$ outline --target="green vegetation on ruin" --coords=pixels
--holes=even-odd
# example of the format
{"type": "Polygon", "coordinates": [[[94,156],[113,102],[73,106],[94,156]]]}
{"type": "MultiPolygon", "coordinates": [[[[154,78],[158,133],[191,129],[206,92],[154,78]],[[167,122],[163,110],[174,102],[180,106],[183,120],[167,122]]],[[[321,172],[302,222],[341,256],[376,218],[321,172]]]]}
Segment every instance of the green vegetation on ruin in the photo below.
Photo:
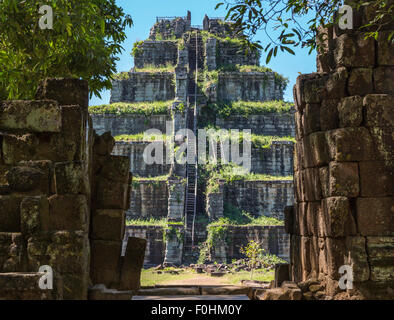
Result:
{"type": "Polygon", "coordinates": [[[133,176],[133,182],[147,181],[158,182],[167,181],[169,177],[168,173],[167,175],[164,175],[152,177],[147,177],[133,176]]]}
{"type": "Polygon", "coordinates": [[[236,115],[240,115],[246,117],[246,118],[251,115],[258,115],[276,113],[289,113],[294,104],[290,102],[278,101],[252,102],[254,101],[237,101],[231,102],[221,101],[216,103],[212,103],[207,106],[207,108],[213,111],[220,118],[226,118],[230,116],[236,115]]]}
{"type": "Polygon", "coordinates": [[[167,135],[164,134],[160,135],[152,135],[146,136],[145,133],[139,133],[137,134],[129,135],[125,134],[116,136],[113,138],[117,141],[124,141],[126,142],[131,141],[135,142],[152,141],[164,141],[167,139],[167,135]]]}
{"type": "Polygon", "coordinates": [[[207,180],[207,185],[206,194],[219,192],[219,180],[223,181],[226,183],[231,183],[237,181],[292,181],[294,176],[272,176],[270,175],[247,172],[244,168],[233,163],[229,163],[227,164],[223,164],[220,166],[214,164],[210,164],[206,165],[204,170],[207,172],[207,176],[203,177],[207,180]]]}
{"type": "MultiPolygon", "coordinates": [[[[271,148],[273,143],[276,141],[296,142],[295,138],[291,136],[286,136],[282,137],[278,136],[272,136],[262,135],[250,134],[251,144],[252,142],[252,147],[260,149],[267,149],[271,148]]],[[[245,137],[243,131],[238,131],[238,134],[236,134],[236,131],[226,131],[220,132],[220,129],[216,127],[208,127],[204,129],[206,129],[207,133],[207,139],[211,137],[217,141],[224,141],[228,139],[233,142],[243,143],[245,137]],[[215,130],[215,133],[210,132],[211,129],[215,130]]]]}
{"type": "Polygon", "coordinates": [[[153,115],[160,115],[169,114],[170,108],[173,101],[155,101],[153,102],[119,102],[115,103],[89,107],[89,112],[92,114],[113,114],[120,115],[124,114],[137,115],[143,115],[147,117],[153,115]]]}
{"type": "MultiPolygon", "coordinates": [[[[224,217],[212,222],[207,225],[207,240],[200,245],[199,263],[204,263],[211,260],[211,250],[221,241],[229,242],[228,233],[229,226],[283,226],[285,222],[275,218],[263,216],[255,217],[245,211],[241,211],[237,208],[229,203],[224,203],[224,217]]],[[[274,255],[263,253],[258,259],[267,266],[271,266],[277,263],[283,262],[283,260],[274,255]]]]}
{"type": "Polygon", "coordinates": [[[175,67],[173,64],[169,63],[165,64],[167,65],[157,66],[153,64],[148,64],[146,65],[142,68],[135,68],[135,72],[139,72],[156,73],[174,73],[175,71],[175,67]]]}
{"type": "Polygon", "coordinates": [[[148,219],[127,219],[126,221],[126,225],[129,226],[159,226],[165,228],[170,225],[177,226],[182,226],[184,222],[168,222],[167,218],[158,219],[152,218],[148,219]]]}

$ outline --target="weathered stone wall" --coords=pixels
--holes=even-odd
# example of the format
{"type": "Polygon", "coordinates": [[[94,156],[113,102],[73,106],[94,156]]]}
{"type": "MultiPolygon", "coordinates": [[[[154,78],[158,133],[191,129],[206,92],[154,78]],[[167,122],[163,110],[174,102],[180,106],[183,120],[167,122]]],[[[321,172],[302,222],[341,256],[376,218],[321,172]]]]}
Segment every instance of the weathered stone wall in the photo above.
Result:
{"type": "Polygon", "coordinates": [[[163,263],[165,255],[165,251],[166,247],[163,234],[164,228],[160,226],[127,226],[123,243],[123,253],[125,253],[126,245],[129,237],[135,237],[139,238],[146,239],[147,243],[144,262],[144,267],[150,268],[148,267],[156,266],[163,263]]]}
{"type": "Polygon", "coordinates": [[[112,135],[115,136],[126,134],[135,134],[142,133],[150,129],[157,129],[164,133],[166,132],[166,122],[171,121],[171,117],[169,114],[165,115],[152,115],[148,117],[141,115],[130,115],[124,114],[120,115],[110,114],[92,114],[91,117],[92,117],[93,125],[95,130],[98,134],[102,134],[106,132],[111,132],[112,135]]]}
{"type": "MultiPolygon", "coordinates": [[[[293,174],[294,143],[290,141],[273,141],[271,146],[268,148],[257,148],[252,146],[251,151],[251,172],[255,173],[266,174],[276,176],[289,176],[293,174]]],[[[232,161],[231,152],[228,156],[229,161],[232,161]]]]}
{"type": "Polygon", "coordinates": [[[167,181],[140,180],[137,182],[133,182],[133,186],[130,198],[130,208],[127,212],[127,218],[138,219],[147,219],[154,218],[159,219],[168,216],[168,190],[167,181]]]}
{"type": "MultiPolygon", "coordinates": [[[[318,55],[318,73],[299,76],[294,91],[296,106],[296,139],[295,182],[296,205],[293,211],[288,211],[287,227],[291,237],[291,247],[292,277],[295,282],[319,277],[322,285],[320,297],[369,298],[392,299],[394,284],[394,221],[393,136],[394,114],[393,103],[394,47],[380,38],[364,40],[364,35],[357,33],[340,34],[337,30],[325,30],[328,35],[327,50],[318,55]],[[340,277],[339,268],[344,265],[352,266],[354,278],[353,290],[340,290],[338,283],[340,277]]],[[[384,30],[381,35],[388,35],[384,30]]]]}
{"type": "Polygon", "coordinates": [[[210,198],[210,194],[207,195],[207,214],[212,218],[219,218],[221,215],[219,206],[222,202],[224,207],[226,204],[230,204],[242,211],[243,210],[253,215],[258,216],[264,215],[265,216],[274,217],[282,220],[284,219],[283,212],[284,208],[293,204],[294,199],[293,182],[291,181],[280,180],[276,181],[247,181],[242,180],[229,183],[223,181],[219,182],[224,185],[222,187],[222,192],[212,194],[213,198],[210,198]],[[209,208],[215,208],[217,211],[213,211],[209,208]]]}
{"type": "Polygon", "coordinates": [[[241,210],[243,210],[257,216],[263,215],[277,218],[281,220],[284,220],[283,212],[284,208],[292,204],[294,200],[293,182],[291,181],[277,180],[279,181],[236,181],[224,185],[223,203],[229,203],[241,210]]]}
{"type": "Polygon", "coordinates": [[[272,113],[274,114],[258,115],[249,115],[248,117],[240,116],[231,116],[225,119],[221,118],[216,118],[216,126],[225,129],[235,129],[244,130],[250,129],[253,134],[263,135],[284,136],[295,136],[295,129],[294,116],[291,114],[282,114],[272,113]]]}
{"type": "Polygon", "coordinates": [[[256,66],[260,65],[260,55],[258,51],[251,52],[250,50],[247,55],[240,45],[235,45],[231,43],[224,41],[218,41],[216,50],[217,50],[216,54],[217,60],[216,59],[217,66],[236,65],[256,65],[256,66]]]}
{"type": "Polygon", "coordinates": [[[252,148],[251,161],[251,172],[276,176],[288,176],[293,175],[294,143],[289,141],[273,141],[271,147],[262,149],[260,148],[252,148]]]}
{"type": "Polygon", "coordinates": [[[232,259],[242,259],[246,256],[240,252],[240,248],[246,246],[249,241],[253,240],[261,243],[265,253],[274,254],[285,260],[289,261],[290,236],[285,232],[285,228],[282,226],[226,226],[226,235],[225,239],[216,242],[212,251],[212,261],[231,263],[232,259]]]}
{"type": "Polygon", "coordinates": [[[153,73],[147,72],[128,72],[128,79],[114,80],[112,82],[113,87],[111,91],[110,103],[121,102],[132,102],[155,101],[164,101],[173,100],[175,97],[175,86],[174,84],[175,74],[170,72],[153,73]]]}
{"type": "Polygon", "coordinates": [[[145,41],[139,45],[138,49],[138,54],[135,55],[134,60],[134,64],[136,68],[143,68],[149,65],[160,66],[164,66],[168,64],[175,65],[177,64],[178,56],[178,45],[176,41],[145,41]]]}
{"type": "MultiPolygon", "coordinates": [[[[130,172],[134,175],[145,177],[152,177],[164,175],[168,174],[170,170],[170,164],[147,164],[143,158],[143,154],[145,149],[151,142],[131,142],[117,141],[113,150],[113,154],[116,155],[126,156],[130,158],[130,172]]],[[[163,145],[163,158],[166,159],[166,150],[164,142],[163,145]]]]}
{"type": "Polygon", "coordinates": [[[88,87],[85,81],[62,79],[47,79],[40,85],[34,101],[8,101],[1,103],[0,112],[1,147],[0,160],[0,299],[87,299],[89,284],[103,283],[114,289],[129,290],[138,288],[140,267],[137,256],[143,255],[145,242],[138,239],[130,239],[125,257],[120,259],[121,247],[117,246],[122,240],[124,228],[124,211],[127,206],[130,189],[128,158],[111,156],[113,138],[108,134],[99,137],[95,136],[87,110],[88,104],[88,87]],[[40,267],[46,265],[52,267],[54,278],[54,290],[39,290],[38,279],[44,275],[38,272],[40,267]]]}
{"type": "Polygon", "coordinates": [[[165,18],[161,19],[151,28],[150,32],[149,39],[154,40],[161,39],[165,40],[166,39],[181,38],[185,32],[189,31],[191,26],[191,14],[189,11],[186,17],[165,18]]]}
{"type": "Polygon", "coordinates": [[[283,100],[283,94],[286,86],[281,82],[276,79],[273,72],[260,73],[256,72],[226,72],[224,73],[219,73],[219,78],[217,91],[218,95],[218,100],[233,101],[237,101],[241,100],[246,101],[260,101],[283,100]]]}

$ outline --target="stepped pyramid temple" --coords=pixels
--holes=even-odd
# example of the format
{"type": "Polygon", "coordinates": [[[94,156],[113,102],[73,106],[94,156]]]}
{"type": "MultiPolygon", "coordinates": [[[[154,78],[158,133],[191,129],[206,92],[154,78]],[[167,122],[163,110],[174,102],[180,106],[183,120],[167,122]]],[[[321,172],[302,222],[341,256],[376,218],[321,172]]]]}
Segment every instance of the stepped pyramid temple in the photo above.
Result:
{"type": "Polygon", "coordinates": [[[357,29],[377,11],[370,4],[354,12],[355,30],[341,30],[336,26],[318,30],[324,45],[317,52],[317,72],[299,76],[294,87],[294,104],[282,101],[288,79],[259,64],[259,51],[245,51],[233,27],[222,19],[205,17],[202,26],[191,26],[191,13],[184,17],[158,17],[147,40],[134,43],[134,68],[114,75],[110,104],[90,107],[88,82],[80,79],[45,79],[38,87],[34,100],[0,100],[0,300],[23,299],[129,300],[134,296],[177,295],[181,291],[188,295],[219,295],[241,294],[255,300],[394,299],[394,135],[394,47],[386,39],[394,29],[393,20],[384,25],[377,38],[367,38],[357,29]],[[275,265],[275,280],[269,284],[244,283],[240,286],[208,286],[203,284],[190,288],[141,286],[141,268],[161,265],[149,275],[176,271],[165,266],[188,266],[195,273],[206,271],[212,276],[228,276],[244,267],[242,248],[252,240],[261,244],[269,266],[275,265]]]}
{"type": "MultiPolygon", "coordinates": [[[[267,252],[289,261],[289,235],[284,232],[283,215],[285,206],[293,204],[293,180],[294,119],[292,104],[282,102],[287,80],[272,70],[259,66],[260,54],[257,50],[246,52],[230,25],[222,19],[205,17],[202,26],[191,26],[191,15],[189,11],[186,17],[157,18],[157,23],[151,28],[149,39],[135,43],[133,53],[135,65],[132,70],[118,74],[113,82],[110,105],[90,108],[94,128],[99,135],[110,131],[117,141],[112,154],[130,157],[133,181],[125,240],[130,236],[148,239],[144,266],[155,266],[159,264],[176,265],[201,261],[205,258],[212,262],[230,263],[234,259],[241,259],[240,248],[251,240],[260,241],[267,252]],[[217,165],[195,161],[197,151],[201,153],[202,148],[189,134],[198,136],[199,128],[217,130],[251,130],[250,173],[232,174],[234,170],[242,168],[229,158],[228,164],[221,160],[223,140],[214,147],[217,165]],[[165,162],[148,164],[143,154],[154,144],[158,147],[155,152],[164,154],[164,159],[170,149],[167,144],[175,136],[175,150],[179,150],[182,141],[189,140],[185,164],[165,162]],[[153,129],[157,131],[155,142],[144,140],[144,132],[153,129]],[[237,224],[223,222],[226,217],[242,219],[237,224]],[[188,129],[189,133],[179,137],[180,129],[188,129]]],[[[207,146],[205,152],[210,153],[207,146]]]]}

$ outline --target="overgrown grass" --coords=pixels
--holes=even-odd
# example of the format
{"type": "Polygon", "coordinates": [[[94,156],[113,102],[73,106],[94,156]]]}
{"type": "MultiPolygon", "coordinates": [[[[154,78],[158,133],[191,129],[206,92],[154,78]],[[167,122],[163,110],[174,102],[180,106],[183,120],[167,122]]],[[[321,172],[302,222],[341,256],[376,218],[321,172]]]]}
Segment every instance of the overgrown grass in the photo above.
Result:
{"type": "Polygon", "coordinates": [[[147,136],[143,133],[137,133],[139,134],[127,135],[119,135],[114,137],[115,140],[118,141],[164,141],[167,139],[167,135],[163,134],[164,135],[153,135],[147,136]]]}
{"type": "MultiPolygon", "coordinates": [[[[220,128],[207,126],[205,129],[207,133],[207,139],[213,139],[218,142],[227,140],[234,142],[243,143],[245,137],[242,131],[227,131],[229,130],[220,131],[220,128]]],[[[276,136],[258,135],[254,134],[250,134],[250,138],[252,146],[256,148],[263,149],[270,149],[274,141],[284,141],[296,143],[295,137],[289,136],[282,137],[276,136]]]]}
{"type": "Polygon", "coordinates": [[[222,278],[229,284],[234,285],[238,285],[240,284],[242,280],[251,280],[257,281],[270,282],[274,280],[275,276],[275,272],[271,270],[263,269],[258,269],[254,271],[252,279],[251,279],[250,272],[239,272],[232,274],[227,274],[222,278]]]}
{"type": "Polygon", "coordinates": [[[224,203],[224,212],[223,210],[224,217],[220,218],[217,220],[209,224],[208,227],[221,225],[223,226],[227,225],[242,226],[280,226],[284,225],[284,221],[271,217],[261,216],[257,217],[253,216],[245,211],[242,211],[237,208],[229,203],[224,203]]]}
{"type": "Polygon", "coordinates": [[[251,115],[257,115],[277,113],[289,113],[291,109],[294,104],[290,102],[278,101],[255,102],[249,101],[242,101],[228,102],[220,101],[222,102],[212,103],[206,107],[208,112],[212,112],[216,114],[220,118],[226,118],[230,116],[237,115],[243,116],[247,118],[251,115]]]}
{"type": "Polygon", "coordinates": [[[167,283],[172,281],[187,280],[195,278],[197,275],[193,270],[189,270],[182,272],[178,274],[163,273],[159,274],[153,269],[145,269],[147,270],[142,270],[141,275],[141,285],[142,287],[149,286],[154,286],[154,285],[167,283]]]}
{"type": "Polygon", "coordinates": [[[168,175],[164,175],[152,177],[147,177],[133,176],[133,182],[138,182],[142,180],[145,181],[153,181],[151,182],[158,181],[166,181],[168,179],[169,175],[167,174],[168,175]]]}
{"type": "Polygon", "coordinates": [[[208,171],[208,175],[204,177],[207,181],[207,185],[206,194],[219,192],[219,180],[223,180],[227,183],[231,183],[237,181],[292,181],[294,176],[274,176],[263,174],[252,173],[248,172],[242,167],[233,163],[229,163],[227,164],[223,164],[219,166],[215,164],[207,164],[204,169],[208,171]]]}
{"type": "Polygon", "coordinates": [[[135,68],[135,71],[138,72],[158,73],[174,73],[175,71],[175,66],[170,63],[168,63],[164,66],[156,66],[152,64],[146,65],[145,64],[144,68],[135,68]]]}
{"type": "Polygon", "coordinates": [[[149,219],[130,219],[126,220],[126,225],[129,226],[159,226],[164,228],[166,227],[168,223],[166,218],[160,219],[151,218],[149,219]]]}
{"type": "Polygon", "coordinates": [[[156,101],[154,102],[121,102],[103,105],[89,107],[89,112],[92,114],[125,114],[142,115],[146,116],[163,114],[169,114],[170,107],[173,101],[156,101]]]}

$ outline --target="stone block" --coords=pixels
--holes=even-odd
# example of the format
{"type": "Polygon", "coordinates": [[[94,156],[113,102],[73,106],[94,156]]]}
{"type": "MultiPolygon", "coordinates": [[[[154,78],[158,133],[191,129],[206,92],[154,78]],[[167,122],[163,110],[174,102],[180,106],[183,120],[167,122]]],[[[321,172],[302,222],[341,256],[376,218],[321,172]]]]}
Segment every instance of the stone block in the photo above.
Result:
{"type": "Polygon", "coordinates": [[[358,127],[360,128],[343,128],[325,132],[326,134],[327,142],[329,154],[331,159],[337,161],[364,161],[373,159],[375,156],[371,135],[366,128],[358,127]]]}
{"type": "Polygon", "coordinates": [[[62,107],[62,136],[58,138],[60,143],[62,144],[62,160],[57,161],[80,161],[85,160],[86,152],[86,145],[85,147],[86,139],[86,118],[84,113],[79,105],[67,105],[62,107]]]}
{"type": "Polygon", "coordinates": [[[363,103],[366,112],[365,125],[368,127],[394,127],[394,100],[392,96],[387,94],[373,94],[365,96],[363,103]]]}
{"type": "Polygon", "coordinates": [[[374,85],[374,89],[375,93],[382,94],[389,94],[394,95],[394,89],[392,85],[391,84],[391,79],[393,79],[394,75],[394,66],[389,66],[391,67],[381,67],[375,68],[373,73],[374,85]]]}
{"type": "Polygon", "coordinates": [[[6,233],[0,232],[0,273],[5,272],[9,272],[26,271],[25,258],[26,257],[25,250],[24,241],[23,237],[21,233],[6,233]]]}
{"type": "Polygon", "coordinates": [[[297,209],[295,217],[295,234],[298,235],[308,235],[307,226],[307,220],[306,222],[307,216],[307,207],[308,203],[306,202],[300,202],[302,203],[298,203],[297,209]]]}
{"type": "Polygon", "coordinates": [[[88,273],[81,274],[67,273],[62,275],[63,283],[64,287],[64,291],[63,296],[64,300],[88,300],[89,277],[88,273]]]}
{"type": "Polygon", "coordinates": [[[359,162],[360,177],[361,197],[381,197],[390,196],[394,195],[394,166],[383,161],[373,161],[369,162],[359,162]]]}
{"type": "Polygon", "coordinates": [[[303,87],[302,92],[303,101],[307,104],[320,104],[323,98],[325,97],[327,77],[322,77],[319,75],[315,74],[311,74],[309,78],[304,79],[303,87]]]}
{"type": "Polygon", "coordinates": [[[307,103],[303,114],[304,134],[305,136],[310,134],[311,133],[315,132],[320,131],[320,104],[314,103],[316,104],[307,103]]]}
{"type": "Polygon", "coordinates": [[[295,213],[294,206],[286,206],[284,210],[285,224],[285,229],[286,233],[291,234],[293,234],[294,230],[294,215],[295,213]]]}
{"type": "Polygon", "coordinates": [[[339,100],[337,99],[324,99],[321,105],[320,112],[320,127],[322,131],[325,131],[335,129],[339,127],[338,107],[339,100]]]}
{"type": "Polygon", "coordinates": [[[90,273],[93,284],[104,284],[108,288],[112,289],[117,287],[119,283],[119,279],[120,261],[122,246],[122,241],[111,241],[93,240],[91,243],[91,271],[90,273]]]}
{"type": "Polygon", "coordinates": [[[4,163],[10,165],[16,165],[19,161],[28,160],[32,160],[36,152],[36,149],[39,143],[38,137],[33,134],[26,134],[24,135],[3,135],[2,143],[3,159],[4,163]]]}
{"type": "Polygon", "coordinates": [[[87,111],[88,106],[89,102],[89,90],[87,81],[78,79],[63,79],[65,78],[50,79],[48,78],[41,83],[38,88],[36,94],[36,99],[50,99],[58,101],[60,105],[78,105],[82,108],[87,111]]]}
{"type": "MultiPolygon", "coordinates": [[[[329,157],[329,150],[327,144],[327,138],[325,132],[317,132],[312,134],[308,138],[308,143],[305,145],[309,145],[309,149],[304,149],[305,151],[310,153],[310,163],[307,163],[307,167],[314,166],[322,166],[328,163],[330,158],[329,157]]],[[[309,155],[305,155],[306,160],[309,155]]]]}
{"type": "MultiPolygon", "coordinates": [[[[0,162],[0,185],[5,186],[7,185],[8,187],[8,182],[6,176],[9,170],[13,168],[12,167],[11,165],[7,165],[1,164],[1,160],[0,162]]],[[[0,146],[1,144],[1,135],[0,137],[0,146]]]]}
{"type": "Polygon", "coordinates": [[[376,159],[381,160],[385,160],[388,164],[392,163],[393,156],[394,152],[394,137],[392,133],[394,129],[391,127],[373,127],[368,129],[371,135],[373,144],[375,148],[375,155],[376,159]]]}
{"type": "Polygon", "coordinates": [[[55,193],[54,180],[54,172],[53,165],[52,161],[46,160],[39,160],[37,161],[22,161],[18,163],[19,166],[24,167],[32,168],[40,171],[46,173],[41,178],[40,184],[40,188],[34,192],[32,192],[38,194],[36,195],[41,195],[42,193],[47,194],[51,194],[55,193]]]}
{"type": "Polygon", "coordinates": [[[118,182],[126,185],[129,181],[130,163],[130,156],[109,156],[104,164],[100,173],[100,176],[104,177],[110,180],[118,182]]]}
{"type": "Polygon", "coordinates": [[[319,168],[319,173],[320,181],[321,185],[322,197],[325,198],[329,197],[329,168],[327,167],[323,167],[319,168]]]}
{"type": "Polygon", "coordinates": [[[49,100],[39,101],[32,101],[14,100],[12,101],[7,101],[2,103],[0,107],[0,129],[5,130],[19,130],[27,132],[60,132],[61,128],[61,110],[57,102],[49,100]]]}
{"type": "Polygon", "coordinates": [[[61,230],[80,231],[78,230],[87,231],[88,229],[88,220],[89,214],[87,202],[85,195],[55,195],[49,198],[49,222],[50,220],[49,226],[50,230],[59,231],[57,230],[61,230]]]}
{"type": "Polygon", "coordinates": [[[380,31],[378,37],[377,56],[377,61],[379,66],[394,66],[394,47],[392,43],[393,42],[387,41],[387,39],[390,33],[390,31],[380,31]]]}
{"type": "Polygon", "coordinates": [[[21,232],[20,208],[20,204],[22,200],[22,196],[0,196],[0,232],[21,232]]]}
{"type": "Polygon", "coordinates": [[[346,96],[347,92],[346,93],[346,88],[349,75],[347,69],[344,67],[339,67],[341,68],[337,68],[336,72],[333,73],[328,75],[325,86],[325,90],[323,98],[326,99],[340,99],[346,96]]]}
{"type": "Polygon", "coordinates": [[[357,219],[359,231],[363,236],[390,236],[394,235],[394,201],[392,197],[388,197],[384,198],[357,198],[357,219]]]}
{"type": "Polygon", "coordinates": [[[104,209],[122,209],[124,210],[127,206],[126,202],[128,198],[127,192],[128,190],[128,184],[112,181],[102,177],[99,177],[97,187],[97,192],[96,196],[97,208],[104,209]]]}
{"type": "Polygon", "coordinates": [[[125,214],[124,210],[96,210],[92,217],[92,239],[99,240],[123,240],[124,236],[125,226],[125,214]]]}
{"type": "Polygon", "coordinates": [[[13,191],[20,192],[26,192],[36,190],[45,194],[49,194],[49,172],[42,170],[38,168],[22,166],[17,166],[19,167],[14,167],[7,172],[6,176],[9,186],[13,191]]]}
{"type": "Polygon", "coordinates": [[[381,281],[385,282],[394,281],[394,237],[367,237],[367,242],[368,257],[371,268],[371,281],[381,281]]]}
{"type": "Polygon", "coordinates": [[[308,202],[307,206],[306,219],[307,234],[311,236],[317,236],[318,234],[318,220],[320,215],[321,217],[321,203],[320,201],[318,202],[308,202]]]}
{"type": "Polygon", "coordinates": [[[350,97],[347,97],[341,100],[341,101],[338,105],[339,121],[340,127],[356,127],[360,126],[363,120],[363,99],[359,96],[354,96],[350,97]]]}
{"type": "Polygon", "coordinates": [[[50,235],[50,241],[45,253],[49,258],[49,265],[57,272],[61,273],[62,275],[67,274],[72,274],[80,278],[82,282],[82,276],[88,272],[90,255],[89,248],[89,240],[87,234],[80,232],[59,231],[50,235]]]}
{"type": "Polygon", "coordinates": [[[294,114],[295,118],[295,129],[296,139],[297,141],[303,138],[304,134],[304,119],[303,115],[299,112],[297,112],[294,114]]]}
{"type": "Polygon", "coordinates": [[[45,265],[50,265],[50,257],[47,251],[49,246],[52,242],[50,233],[46,232],[42,232],[40,233],[36,233],[31,235],[27,240],[27,249],[28,267],[28,271],[34,272],[38,271],[40,266],[45,265]]]}
{"type": "Polygon", "coordinates": [[[355,221],[350,208],[350,204],[348,198],[344,197],[331,197],[322,200],[322,213],[323,219],[324,235],[328,237],[341,237],[349,235],[353,235],[357,232],[355,221]]]}
{"type": "Polygon", "coordinates": [[[317,201],[321,199],[321,186],[319,173],[319,169],[317,168],[308,168],[304,170],[303,169],[304,175],[304,186],[305,200],[308,201],[317,201]]]}
{"type": "Polygon", "coordinates": [[[40,279],[45,273],[33,273],[13,272],[11,273],[0,273],[0,300],[51,300],[57,298],[63,298],[58,296],[51,290],[43,290],[39,288],[38,284],[40,279]]]}
{"type": "Polygon", "coordinates": [[[303,236],[302,236],[300,240],[300,250],[299,254],[301,259],[301,267],[302,281],[304,281],[308,278],[311,271],[311,262],[310,258],[311,252],[311,238],[303,236]]]}
{"type": "Polygon", "coordinates": [[[365,68],[357,68],[351,70],[350,75],[348,81],[348,86],[347,86],[349,94],[353,96],[359,95],[362,96],[369,94],[373,92],[373,69],[365,68]]]}
{"type": "Polygon", "coordinates": [[[47,231],[49,228],[49,203],[46,197],[27,197],[22,200],[20,206],[21,228],[22,233],[27,236],[33,234],[37,233],[41,231],[47,231]]]}
{"type": "Polygon", "coordinates": [[[347,33],[341,35],[335,39],[336,43],[334,53],[334,58],[337,66],[354,67],[373,67],[375,62],[375,47],[374,40],[370,38],[365,40],[362,34],[356,34],[352,35],[347,33]]]}
{"type": "Polygon", "coordinates": [[[275,275],[274,286],[277,288],[282,286],[283,282],[291,280],[290,279],[290,272],[289,274],[290,269],[290,265],[288,264],[279,264],[275,265],[275,275]]]}
{"type": "Polygon", "coordinates": [[[95,154],[103,156],[109,156],[112,152],[113,149],[115,145],[115,139],[112,137],[111,132],[106,132],[100,136],[97,135],[95,136],[93,150],[95,154]]]}
{"type": "Polygon", "coordinates": [[[60,195],[65,194],[75,194],[82,193],[84,190],[83,167],[82,163],[78,162],[64,162],[60,163],[56,163],[54,167],[55,177],[55,186],[56,194],[60,195]]]}
{"type": "Polygon", "coordinates": [[[145,255],[146,248],[147,244],[147,240],[139,238],[129,237],[126,249],[125,257],[122,257],[121,269],[120,286],[120,290],[134,290],[136,291],[140,289],[140,283],[141,271],[143,266],[145,255]]]}
{"type": "Polygon", "coordinates": [[[342,196],[346,197],[353,198],[358,196],[360,191],[359,178],[358,163],[352,162],[330,162],[329,167],[329,196],[342,196]]]}
{"type": "Polygon", "coordinates": [[[353,270],[353,278],[355,282],[360,282],[368,280],[370,276],[370,268],[368,262],[368,258],[366,248],[366,241],[365,237],[356,236],[352,237],[346,237],[346,249],[347,249],[344,253],[345,260],[344,261],[346,265],[352,266],[353,270]]]}

